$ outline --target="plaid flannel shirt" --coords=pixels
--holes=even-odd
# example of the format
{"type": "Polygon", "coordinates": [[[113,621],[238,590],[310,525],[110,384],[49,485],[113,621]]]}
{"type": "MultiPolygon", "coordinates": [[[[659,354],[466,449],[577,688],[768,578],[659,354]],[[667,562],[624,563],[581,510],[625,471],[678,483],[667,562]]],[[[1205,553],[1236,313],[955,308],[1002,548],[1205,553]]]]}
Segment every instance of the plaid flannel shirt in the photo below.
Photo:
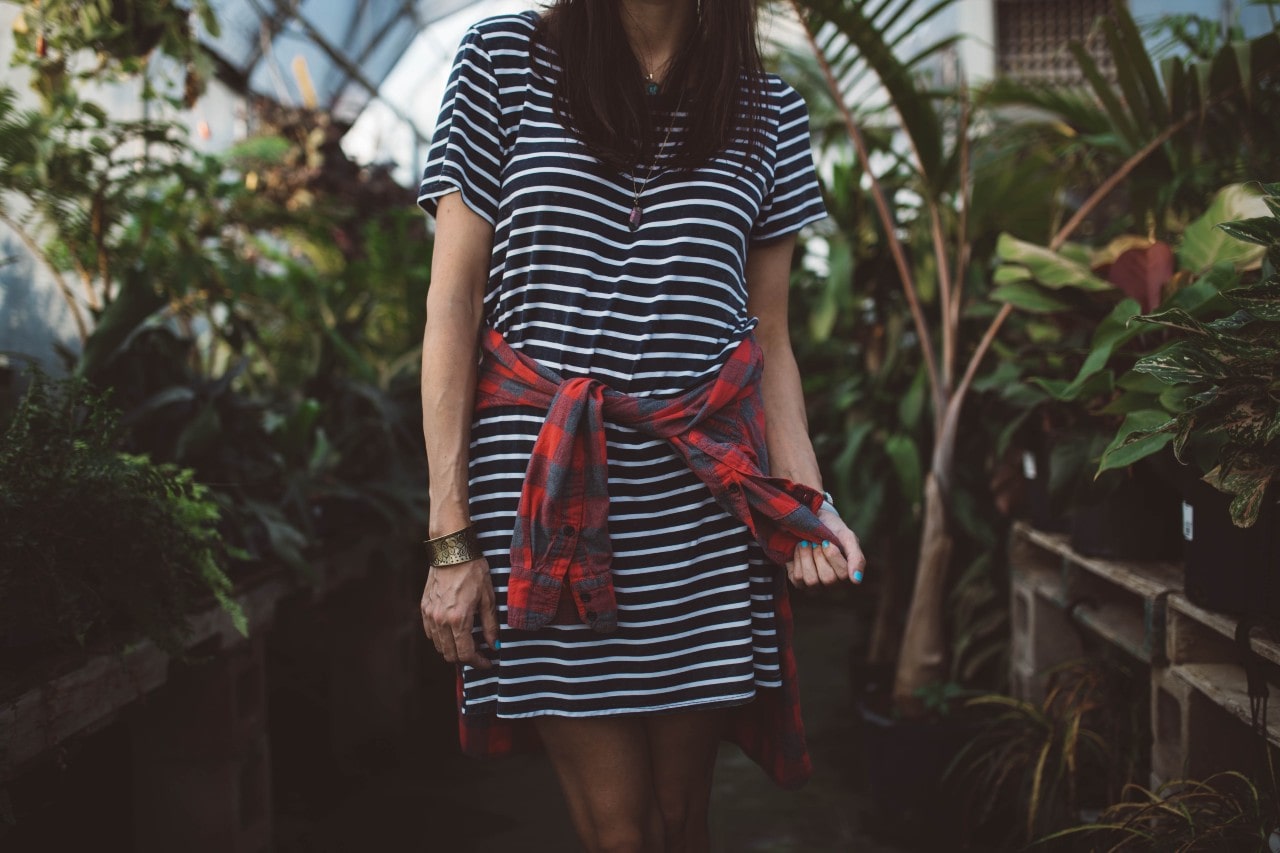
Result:
{"type": "MultiPolygon", "coordinates": [[[[547,412],[524,481],[513,536],[507,606],[509,626],[532,630],[570,615],[600,631],[612,631],[618,624],[611,574],[611,548],[607,530],[608,502],[604,417],[666,440],[679,452],[725,510],[744,523],[773,563],[786,563],[801,539],[816,541],[835,538],[816,515],[823,495],[810,487],[767,475],[764,416],[759,384],[763,366],[762,352],[751,337],[743,340],[716,377],[672,399],[634,398],[586,378],[565,379],[511,348],[497,331],[488,328],[483,337],[484,358],[477,387],[476,411],[505,406],[525,406],[547,412]]],[[[798,682],[791,637],[792,620],[785,575],[775,572],[775,603],[782,683],[781,690],[762,690],[750,704],[732,709],[727,735],[784,787],[796,787],[812,773],[800,713],[798,682]]],[[[475,713],[459,715],[463,752],[483,758],[537,746],[536,735],[528,722],[475,713]]]]}

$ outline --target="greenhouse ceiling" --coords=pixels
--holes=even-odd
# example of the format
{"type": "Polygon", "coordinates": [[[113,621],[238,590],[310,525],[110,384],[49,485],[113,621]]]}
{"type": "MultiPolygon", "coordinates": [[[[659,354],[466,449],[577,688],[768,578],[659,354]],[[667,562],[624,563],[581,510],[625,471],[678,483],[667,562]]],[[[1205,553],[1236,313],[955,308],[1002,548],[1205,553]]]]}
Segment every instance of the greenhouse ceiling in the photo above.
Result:
{"type": "Polygon", "coordinates": [[[242,87],[286,104],[303,104],[328,111],[339,121],[350,125],[376,95],[382,82],[418,34],[434,22],[484,0],[210,0],[222,26],[219,36],[207,39],[209,48],[225,63],[224,72],[242,87]]]}

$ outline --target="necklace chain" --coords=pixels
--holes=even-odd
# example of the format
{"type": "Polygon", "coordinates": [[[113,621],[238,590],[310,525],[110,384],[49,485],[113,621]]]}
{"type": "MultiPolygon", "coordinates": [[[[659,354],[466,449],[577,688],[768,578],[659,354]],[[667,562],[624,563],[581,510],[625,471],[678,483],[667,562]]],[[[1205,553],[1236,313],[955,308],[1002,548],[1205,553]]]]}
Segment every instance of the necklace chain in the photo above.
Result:
{"type": "Polygon", "coordinates": [[[653,176],[657,167],[659,157],[668,146],[677,117],[683,104],[683,91],[676,107],[671,116],[665,136],[659,148],[655,151],[647,173],[643,181],[637,185],[636,180],[636,175],[632,174],[633,196],[633,207],[629,215],[628,222],[633,232],[639,228],[643,218],[643,210],[640,204],[640,196],[653,176]]]}

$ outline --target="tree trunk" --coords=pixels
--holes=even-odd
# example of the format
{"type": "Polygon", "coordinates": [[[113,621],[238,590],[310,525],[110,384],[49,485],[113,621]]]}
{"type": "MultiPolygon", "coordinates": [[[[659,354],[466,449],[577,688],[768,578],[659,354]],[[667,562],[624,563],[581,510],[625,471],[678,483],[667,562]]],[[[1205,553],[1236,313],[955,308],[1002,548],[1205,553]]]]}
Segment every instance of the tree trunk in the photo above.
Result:
{"type": "Polygon", "coordinates": [[[895,706],[911,717],[923,714],[923,701],[916,695],[919,688],[943,679],[946,665],[946,643],[944,623],[944,606],[947,576],[954,542],[948,528],[944,496],[935,474],[931,471],[926,480],[924,491],[924,523],[917,573],[896,673],[893,695],[895,706]]]}

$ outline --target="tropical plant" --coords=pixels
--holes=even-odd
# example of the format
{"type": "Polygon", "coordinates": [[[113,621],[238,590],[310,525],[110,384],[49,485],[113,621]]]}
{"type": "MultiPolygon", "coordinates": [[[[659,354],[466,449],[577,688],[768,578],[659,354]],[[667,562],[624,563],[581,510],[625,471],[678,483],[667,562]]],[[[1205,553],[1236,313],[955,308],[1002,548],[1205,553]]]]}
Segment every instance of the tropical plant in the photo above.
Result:
{"type": "MultiPolygon", "coordinates": [[[[812,0],[805,11],[793,0],[832,94],[841,109],[847,130],[864,165],[870,162],[867,136],[852,107],[865,93],[857,84],[869,68],[886,92],[904,139],[905,157],[915,175],[916,208],[908,212],[896,208],[872,170],[867,170],[870,191],[899,283],[908,304],[927,379],[926,399],[933,445],[923,489],[923,524],[915,583],[895,679],[894,698],[901,707],[918,709],[917,689],[943,678],[950,650],[945,629],[944,608],[955,543],[954,486],[963,410],[979,367],[1014,308],[1009,302],[987,317],[970,309],[985,300],[981,268],[974,265],[974,235],[982,232],[972,220],[975,194],[970,103],[963,90],[944,103],[893,53],[903,34],[950,5],[942,0],[913,18],[909,0],[864,1],[812,0]],[[903,235],[912,219],[925,232],[924,247],[914,262],[903,235]],[[937,294],[931,305],[923,297],[937,294]]],[[[1243,96],[1238,75],[1186,101],[1182,87],[1165,107],[1169,122],[1141,125],[1151,138],[1136,130],[1125,139],[1136,143],[1054,234],[1048,245],[1055,252],[1134,170],[1210,108],[1243,96]]],[[[942,41],[925,49],[935,54],[947,44],[942,41]]],[[[1144,88],[1142,103],[1151,105],[1151,92],[1144,88]]]]}
{"type": "Polygon", "coordinates": [[[1056,830],[1076,824],[1083,809],[1111,802],[1138,773],[1137,761],[1121,753],[1122,745],[1140,739],[1135,720],[1138,715],[1125,713],[1138,705],[1129,694],[1135,681],[1130,665],[1123,661],[1086,659],[1064,663],[1044,674],[1047,685],[1044,697],[1036,703],[994,693],[969,700],[969,708],[984,714],[978,732],[959,752],[948,770],[948,788],[963,800],[972,825],[1003,849],[1021,849],[1028,842],[1056,830]]]}
{"type": "Polygon", "coordinates": [[[1100,472],[1126,465],[1171,441],[1180,460],[1184,459],[1189,443],[1212,449],[1211,463],[1203,479],[1232,496],[1231,513],[1235,525],[1248,528],[1256,521],[1266,493],[1280,473],[1280,183],[1262,187],[1270,215],[1216,224],[1221,232],[1247,244],[1263,247],[1265,254],[1262,280],[1225,290],[1223,296],[1236,310],[1228,316],[1206,320],[1178,307],[1134,318],[1140,322],[1173,330],[1176,336],[1161,348],[1137,360],[1134,373],[1153,378],[1175,390],[1181,405],[1159,409],[1139,410],[1130,415],[1100,463],[1100,472]]]}
{"type": "Polygon", "coordinates": [[[320,545],[379,529],[410,530],[421,519],[427,495],[416,420],[415,329],[421,329],[430,248],[419,221],[403,204],[405,193],[382,168],[360,169],[342,154],[333,123],[315,111],[262,108],[254,116],[258,134],[216,157],[197,153],[179,126],[160,119],[121,121],[91,100],[85,81],[140,87],[159,115],[197,95],[207,59],[192,30],[192,11],[206,17],[207,3],[188,8],[163,0],[118,3],[51,2],[24,12],[15,56],[43,96],[35,109],[18,112],[11,92],[0,91],[0,214],[58,283],[81,330],[83,348],[67,365],[98,388],[113,388],[129,450],[193,469],[221,504],[224,534],[248,559],[275,559],[306,571],[320,545]],[[139,75],[154,48],[177,59],[187,82],[180,98],[152,85],[161,74],[139,75]]]}
{"type": "Polygon", "coordinates": [[[188,630],[187,616],[193,606],[208,598],[219,602],[242,633],[248,631],[245,616],[231,597],[231,582],[223,569],[231,555],[217,532],[218,508],[207,488],[194,481],[193,472],[118,451],[121,430],[116,413],[79,378],[52,382],[35,370],[29,390],[5,430],[0,447],[0,602],[4,602],[6,630],[13,632],[18,624],[37,634],[47,630],[59,639],[80,641],[111,626],[140,631],[168,652],[181,653],[188,630]]]}
{"type": "Polygon", "coordinates": [[[1277,815],[1252,780],[1240,772],[1228,771],[1200,780],[1173,780],[1152,791],[1137,784],[1126,787],[1124,800],[1110,806],[1093,822],[1059,831],[1039,839],[1031,849],[1059,840],[1073,837],[1087,844],[1090,851],[1137,853],[1251,853],[1266,849],[1277,815]]]}

